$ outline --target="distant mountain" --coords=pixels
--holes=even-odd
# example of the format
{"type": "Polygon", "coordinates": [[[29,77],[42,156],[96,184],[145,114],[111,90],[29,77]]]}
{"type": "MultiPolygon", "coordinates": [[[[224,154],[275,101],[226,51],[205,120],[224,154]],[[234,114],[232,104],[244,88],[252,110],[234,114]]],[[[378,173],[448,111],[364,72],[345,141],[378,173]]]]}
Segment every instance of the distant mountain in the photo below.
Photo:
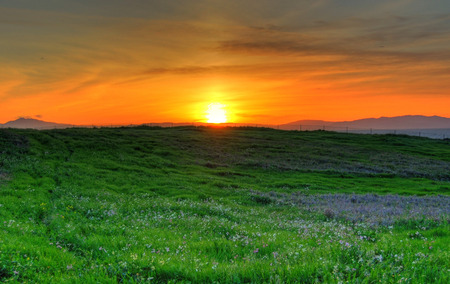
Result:
{"type": "MultiPolygon", "coordinates": [[[[359,119],[359,120],[335,122],[320,120],[301,120],[281,125],[242,124],[240,123],[226,123],[223,125],[238,126],[258,126],[271,127],[288,130],[311,130],[318,129],[335,130],[339,131],[348,127],[350,129],[378,129],[382,130],[421,129],[450,129],[450,118],[435,116],[407,115],[408,116],[386,117],[359,119]]],[[[0,124],[0,128],[21,128],[44,129],[65,128],[74,127],[75,125],[50,122],[29,118],[21,118],[4,124],[0,124]]],[[[170,127],[175,126],[192,125],[192,123],[169,123],[148,123],[144,125],[155,126],[170,127]]],[[[209,124],[200,122],[194,125],[211,125],[209,124]]],[[[90,125],[85,127],[92,127],[90,125]]]]}
{"type": "Polygon", "coordinates": [[[73,127],[73,125],[67,124],[62,124],[50,122],[48,122],[40,120],[28,118],[19,118],[19,119],[12,121],[10,121],[4,124],[0,124],[0,128],[20,128],[45,129],[64,128],[73,127]]]}
{"type": "Polygon", "coordinates": [[[301,120],[285,124],[285,126],[301,125],[310,126],[320,126],[343,127],[366,129],[437,129],[450,128],[450,118],[435,116],[407,115],[405,116],[390,117],[370,118],[362,119],[351,121],[334,122],[318,120],[301,120]]]}

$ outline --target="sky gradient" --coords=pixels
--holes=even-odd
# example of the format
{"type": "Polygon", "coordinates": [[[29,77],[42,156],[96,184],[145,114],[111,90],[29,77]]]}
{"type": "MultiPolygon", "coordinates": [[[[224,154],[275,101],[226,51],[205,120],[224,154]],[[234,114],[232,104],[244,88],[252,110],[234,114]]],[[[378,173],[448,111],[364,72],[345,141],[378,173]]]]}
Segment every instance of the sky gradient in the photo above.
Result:
{"type": "Polygon", "coordinates": [[[62,123],[85,124],[121,124],[155,122],[205,122],[209,104],[214,103],[225,105],[229,122],[284,123],[301,119],[350,120],[368,117],[393,116],[411,114],[450,116],[450,0],[345,0],[337,1],[305,0],[253,1],[175,0],[171,1],[117,0],[14,0],[0,1],[0,124],[23,116],[62,123]]]}

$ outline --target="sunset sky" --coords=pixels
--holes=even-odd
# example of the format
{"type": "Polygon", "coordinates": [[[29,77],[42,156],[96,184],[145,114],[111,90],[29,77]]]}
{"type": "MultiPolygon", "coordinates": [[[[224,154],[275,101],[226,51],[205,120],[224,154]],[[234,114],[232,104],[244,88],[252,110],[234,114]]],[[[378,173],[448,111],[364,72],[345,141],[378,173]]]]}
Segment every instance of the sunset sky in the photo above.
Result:
{"type": "Polygon", "coordinates": [[[285,123],[301,119],[350,120],[368,117],[393,116],[411,114],[450,116],[450,0],[342,0],[338,1],[314,0],[221,0],[169,0],[165,1],[137,0],[0,0],[0,124],[24,116],[62,123],[85,124],[121,124],[155,122],[207,122],[208,105],[220,104],[226,112],[228,122],[285,123]]]}

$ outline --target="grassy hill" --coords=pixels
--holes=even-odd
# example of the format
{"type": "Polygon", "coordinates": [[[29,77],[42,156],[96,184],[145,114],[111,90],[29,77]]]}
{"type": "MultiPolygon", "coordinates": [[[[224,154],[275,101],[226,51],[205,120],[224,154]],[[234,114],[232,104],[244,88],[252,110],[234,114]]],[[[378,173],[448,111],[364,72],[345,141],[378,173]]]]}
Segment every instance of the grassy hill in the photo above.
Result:
{"type": "Polygon", "coordinates": [[[71,129],[42,131],[0,129],[0,281],[73,282],[209,282],[232,283],[344,281],[423,282],[447,282],[449,262],[450,166],[450,145],[448,141],[406,136],[345,134],[320,131],[302,132],[255,128],[232,128],[180,127],[174,128],[137,127],[129,128],[71,129]]]}

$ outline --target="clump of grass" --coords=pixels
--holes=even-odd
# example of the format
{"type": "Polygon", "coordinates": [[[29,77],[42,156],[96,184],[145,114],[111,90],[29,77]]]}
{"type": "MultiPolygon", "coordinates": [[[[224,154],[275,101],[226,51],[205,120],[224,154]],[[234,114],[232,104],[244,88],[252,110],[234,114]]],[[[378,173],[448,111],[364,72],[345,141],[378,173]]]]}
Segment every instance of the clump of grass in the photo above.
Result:
{"type": "Polygon", "coordinates": [[[324,213],[325,217],[329,219],[333,219],[335,216],[335,215],[334,211],[330,208],[326,208],[324,211],[324,213]]]}

